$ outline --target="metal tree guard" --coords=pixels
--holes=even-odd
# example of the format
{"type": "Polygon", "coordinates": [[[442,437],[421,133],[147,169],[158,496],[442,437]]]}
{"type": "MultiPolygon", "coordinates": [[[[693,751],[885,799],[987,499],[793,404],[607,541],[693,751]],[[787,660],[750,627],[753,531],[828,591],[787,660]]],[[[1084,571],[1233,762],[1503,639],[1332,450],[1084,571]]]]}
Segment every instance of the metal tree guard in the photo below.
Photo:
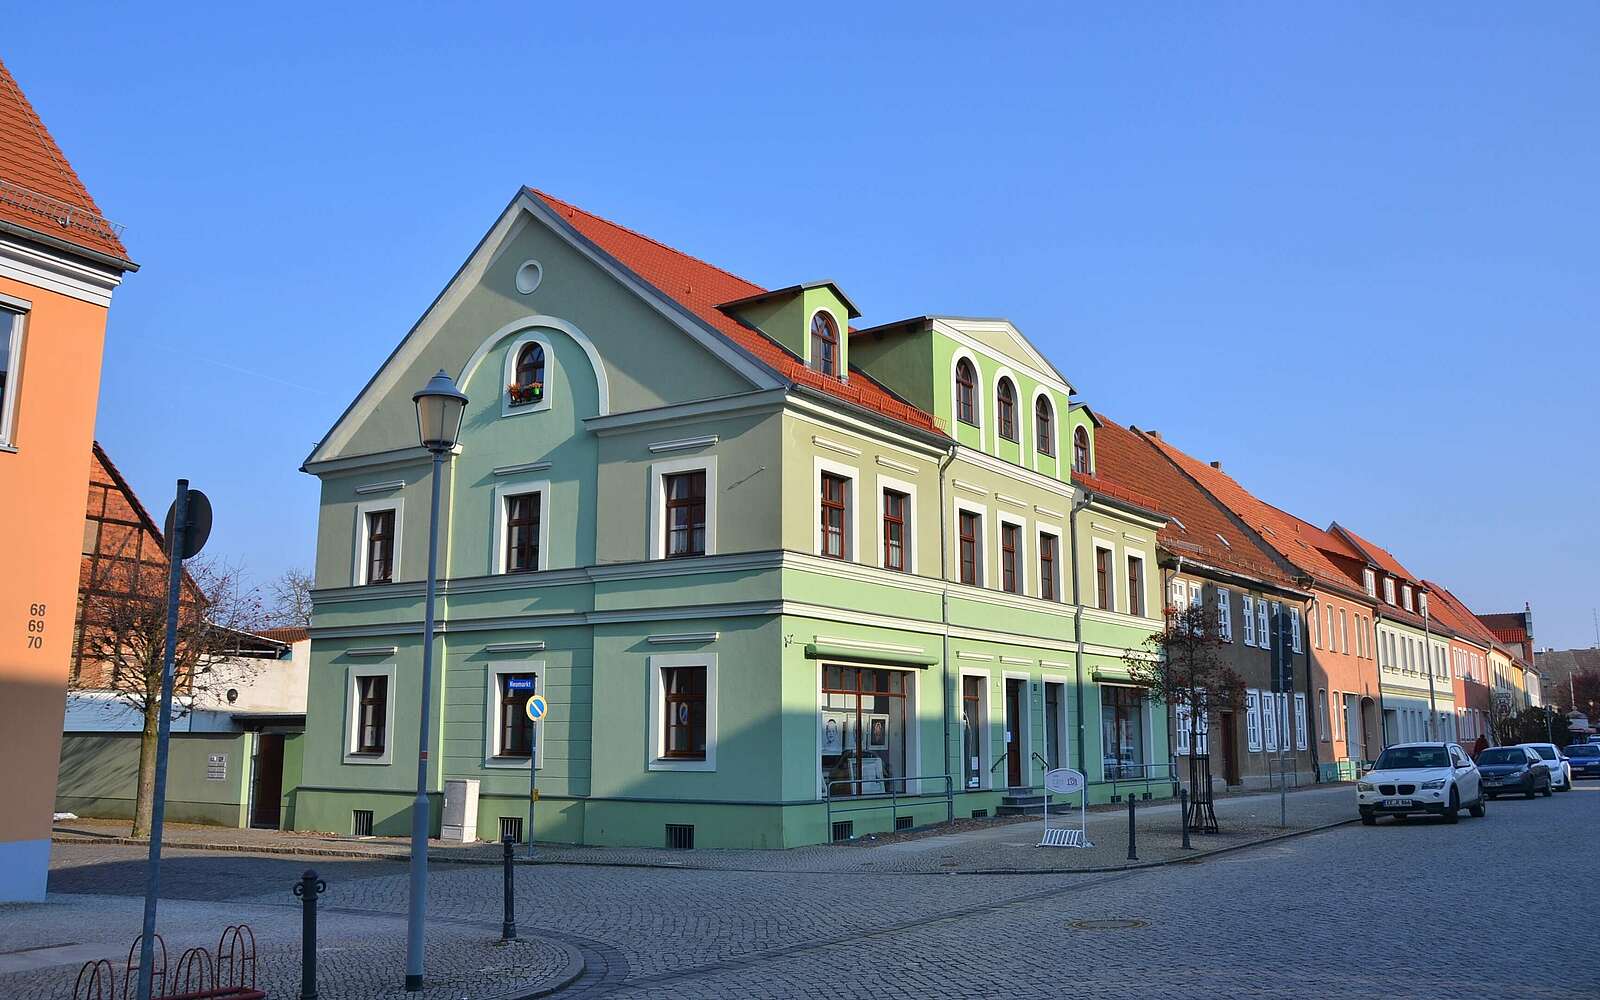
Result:
{"type": "Polygon", "coordinates": [[[1190,796],[1187,821],[1189,829],[1195,832],[1216,834],[1220,831],[1213,804],[1212,779],[1209,754],[1190,754],[1190,796]]]}

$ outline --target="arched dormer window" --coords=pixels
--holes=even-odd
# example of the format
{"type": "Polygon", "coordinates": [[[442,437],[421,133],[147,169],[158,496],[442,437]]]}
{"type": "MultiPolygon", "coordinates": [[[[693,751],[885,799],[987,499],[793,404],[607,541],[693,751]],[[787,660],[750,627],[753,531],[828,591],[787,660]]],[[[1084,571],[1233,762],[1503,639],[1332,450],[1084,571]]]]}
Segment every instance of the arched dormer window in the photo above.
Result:
{"type": "Polygon", "coordinates": [[[1078,473],[1091,474],[1090,461],[1090,450],[1089,437],[1086,429],[1080,426],[1074,430],[1073,447],[1073,471],[1078,473]]]}
{"type": "Polygon", "coordinates": [[[1035,408],[1036,450],[1041,455],[1054,456],[1053,409],[1047,396],[1041,395],[1036,399],[1035,408]]]}
{"type": "Polygon", "coordinates": [[[837,329],[831,316],[825,311],[818,311],[814,316],[810,326],[812,362],[816,370],[822,374],[838,376],[838,354],[839,338],[837,329]]]}
{"type": "Polygon", "coordinates": [[[514,372],[514,380],[508,389],[512,405],[536,403],[542,400],[544,392],[545,354],[543,347],[537,343],[527,343],[518,352],[514,372]]]}
{"type": "Polygon", "coordinates": [[[957,362],[955,373],[955,406],[957,420],[976,426],[977,420],[974,395],[976,382],[974,369],[970,361],[964,358],[957,362]]]}
{"type": "Polygon", "coordinates": [[[1010,379],[1002,376],[997,385],[997,425],[1000,436],[1011,441],[1018,441],[1015,398],[1015,389],[1010,379]]]}

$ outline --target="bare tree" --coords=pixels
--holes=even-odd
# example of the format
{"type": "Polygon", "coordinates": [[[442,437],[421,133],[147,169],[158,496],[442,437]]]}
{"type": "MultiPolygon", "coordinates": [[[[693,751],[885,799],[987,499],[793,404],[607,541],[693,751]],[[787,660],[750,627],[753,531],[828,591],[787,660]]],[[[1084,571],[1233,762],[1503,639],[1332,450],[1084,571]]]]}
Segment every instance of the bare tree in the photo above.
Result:
{"type": "MultiPolygon", "coordinates": [[[[159,721],[166,624],[166,566],[149,561],[108,559],[100,563],[96,578],[85,582],[81,598],[81,668],[76,687],[104,691],[139,712],[143,721],[133,836],[149,836],[153,803],[157,730],[159,721]]],[[[212,700],[215,693],[237,682],[253,669],[235,656],[242,636],[262,624],[262,606],[258,593],[245,584],[240,569],[215,559],[200,558],[188,562],[180,595],[175,651],[173,718],[183,718],[196,700],[212,700]]]]}
{"type": "MultiPolygon", "coordinates": [[[[1131,652],[1123,658],[1134,683],[1146,687],[1153,702],[1181,709],[1179,716],[1187,715],[1191,795],[1198,797],[1209,790],[1209,756],[1200,754],[1201,733],[1209,730],[1209,722],[1225,711],[1239,711],[1245,700],[1245,680],[1222,659],[1223,644],[1215,608],[1188,606],[1168,609],[1164,629],[1146,638],[1143,653],[1131,652]]],[[[1215,830],[1214,815],[1206,804],[1205,819],[1197,828],[1215,830]]]]}
{"type": "Polygon", "coordinates": [[[311,573],[297,567],[287,569],[267,586],[270,603],[269,619],[274,627],[310,627],[312,615],[311,591],[314,583],[311,573]]]}
{"type": "Polygon", "coordinates": [[[1490,731],[1496,745],[1511,745],[1517,743],[1520,726],[1518,720],[1519,710],[1512,696],[1505,692],[1497,692],[1490,698],[1489,721],[1490,731]]]}

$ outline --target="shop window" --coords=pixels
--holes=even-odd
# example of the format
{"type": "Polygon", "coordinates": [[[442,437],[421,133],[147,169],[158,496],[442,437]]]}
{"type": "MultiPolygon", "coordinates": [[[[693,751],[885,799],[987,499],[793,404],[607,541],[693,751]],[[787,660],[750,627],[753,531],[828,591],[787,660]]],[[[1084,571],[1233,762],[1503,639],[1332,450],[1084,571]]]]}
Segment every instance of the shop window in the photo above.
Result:
{"type": "Polygon", "coordinates": [[[904,671],[827,664],[823,666],[821,694],[821,775],[827,797],[905,793],[908,768],[910,674],[904,671]]]}
{"type": "Polygon", "coordinates": [[[963,753],[962,768],[965,786],[970,789],[980,788],[983,782],[983,762],[986,756],[987,724],[985,697],[985,677],[965,674],[962,678],[962,707],[961,718],[963,753]]]}
{"type": "Polygon", "coordinates": [[[1106,780],[1122,780],[1145,777],[1146,750],[1144,728],[1146,700],[1143,690],[1132,687],[1106,685],[1101,687],[1102,754],[1106,780]]]}

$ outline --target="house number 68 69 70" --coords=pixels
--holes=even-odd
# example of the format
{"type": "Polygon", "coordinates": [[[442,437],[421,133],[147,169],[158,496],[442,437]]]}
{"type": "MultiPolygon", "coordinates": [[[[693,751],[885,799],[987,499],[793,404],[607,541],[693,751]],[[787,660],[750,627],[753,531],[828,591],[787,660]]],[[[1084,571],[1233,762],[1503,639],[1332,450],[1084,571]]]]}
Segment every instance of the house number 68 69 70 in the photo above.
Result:
{"type": "Polygon", "coordinates": [[[27,648],[34,649],[42,649],[45,627],[46,603],[32,603],[30,607],[27,625],[27,648]]]}

